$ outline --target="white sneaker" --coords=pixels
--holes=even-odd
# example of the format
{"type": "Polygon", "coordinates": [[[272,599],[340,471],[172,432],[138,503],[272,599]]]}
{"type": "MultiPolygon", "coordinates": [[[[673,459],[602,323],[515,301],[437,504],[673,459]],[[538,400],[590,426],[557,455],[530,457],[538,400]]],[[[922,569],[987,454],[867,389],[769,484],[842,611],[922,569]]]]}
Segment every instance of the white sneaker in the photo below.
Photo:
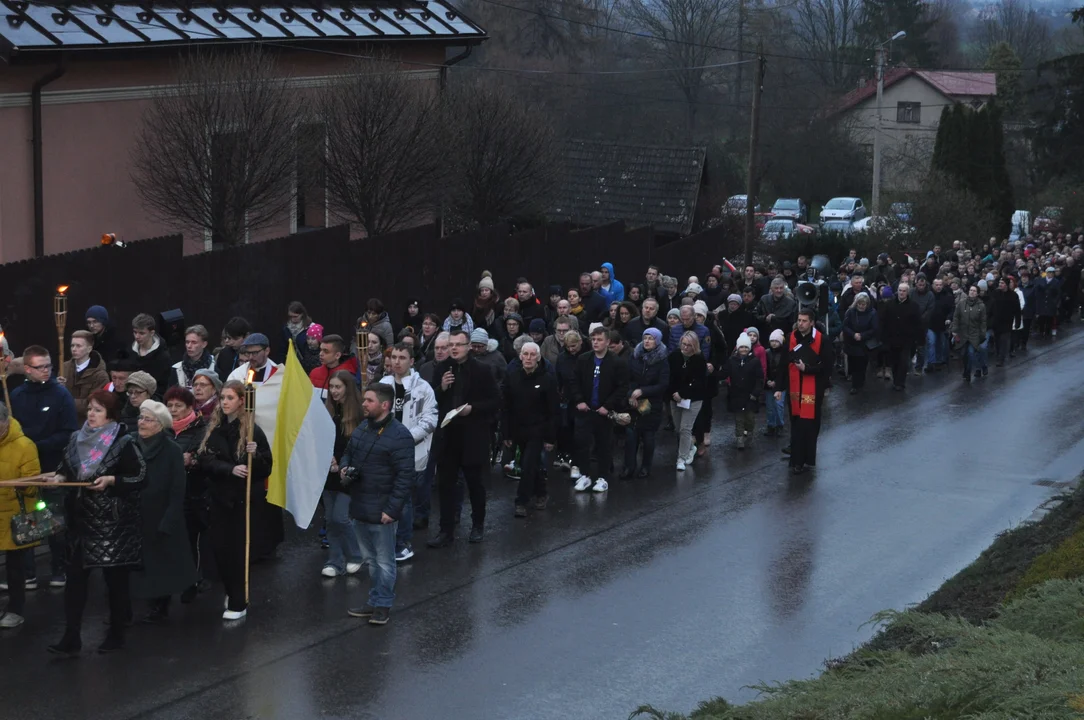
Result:
{"type": "Polygon", "coordinates": [[[608,483],[602,478],[598,478],[595,482],[592,488],[593,492],[604,492],[608,490],[608,483]]]}
{"type": "Polygon", "coordinates": [[[346,565],[346,571],[348,575],[353,575],[359,572],[364,565],[360,563],[354,563],[348,562],[346,565]]]}
{"type": "Polygon", "coordinates": [[[676,464],[676,469],[679,471],[684,471],[686,468],[686,464],[683,459],[678,459],[677,463],[676,464]]]}
{"type": "Polygon", "coordinates": [[[576,480],[580,479],[582,477],[579,467],[572,465],[570,471],[570,475],[571,479],[576,480]]]}
{"type": "Polygon", "coordinates": [[[247,608],[239,611],[225,610],[222,616],[224,621],[233,621],[242,619],[247,616],[247,608]]]}
{"type": "Polygon", "coordinates": [[[10,612],[6,612],[2,615],[0,615],[0,628],[5,629],[9,629],[17,627],[24,623],[24,618],[16,613],[10,612]]]}
{"type": "Polygon", "coordinates": [[[579,492],[583,492],[588,490],[592,486],[592,481],[589,477],[585,476],[579,476],[577,472],[577,475],[579,478],[575,485],[575,490],[579,492]]]}
{"type": "Polygon", "coordinates": [[[326,578],[335,578],[340,574],[338,570],[333,567],[329,565],[325,565],[321,571],[321,575],[326,578]]]}

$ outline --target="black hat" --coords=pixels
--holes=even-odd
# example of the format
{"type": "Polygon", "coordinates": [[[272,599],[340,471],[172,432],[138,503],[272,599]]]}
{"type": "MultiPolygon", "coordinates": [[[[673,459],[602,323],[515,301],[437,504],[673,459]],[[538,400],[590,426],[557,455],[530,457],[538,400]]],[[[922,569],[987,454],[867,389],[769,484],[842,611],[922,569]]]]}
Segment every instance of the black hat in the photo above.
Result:
{"type": "Polygon", "coordinates": [[[460,310],[465,312],[467,309],[462,299],[460,298],[454,298],[451,303],[450,310],[460,310]]]}

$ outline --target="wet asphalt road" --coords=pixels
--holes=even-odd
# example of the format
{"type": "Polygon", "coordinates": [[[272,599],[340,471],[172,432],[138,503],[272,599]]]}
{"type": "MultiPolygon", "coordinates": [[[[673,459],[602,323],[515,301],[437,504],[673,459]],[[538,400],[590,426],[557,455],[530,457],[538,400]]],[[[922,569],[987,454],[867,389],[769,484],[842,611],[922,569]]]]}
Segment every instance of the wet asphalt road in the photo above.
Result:
{"type": "MultiPolygon", "coordinates": [[[[864,396],[849,397],[844,386],[832,392],[815,474],[792,479],[778,450],[786,441],[759,437],[745,453],[734,449],[730,416],[718,411],[712,454],[681,475],[671,469],[676,445],[666,438],[655,479],[613,483],[607,495],[575,494],[563,472],[553,475],[551,509],[525,521],[512,519],[513,482],[492,477],[487,542],[419,553],[400,573],[391,624],[377,629],[345,616],[347,605],[364,601],[365,579],[321,580],[322,555],[313,532],[294,533],[275,561],[255,567],[251,616],[241,627],[223,628],[218,589],[175,611],[167,627],[134,627],[125,652],[105,657],[87,651],[77,660],[55,660],[43,649],[62,633],[62,590],[30,592],[25,626],[0,634],[0,706],[9,718],[200,718],[204,720],[251,718],[623,718],[641,702],[683,712],[713,694],[741,702],[757,695],[748,685],[812,676],[825,658],[845,654],[873,634],[863,623],[879,610],[917,602],[976,556],[997,533],[1026,518],[1084,467],[1081,403],[1084,399],[1084,331],[1032,350],[968,388],[955,372],[910,379],[907,394],[892,393],[885,382],[871,378],[864,396]]],[[[104,587],[96,579],[83,642],[92,651],[104,634],[104,587]]]]}

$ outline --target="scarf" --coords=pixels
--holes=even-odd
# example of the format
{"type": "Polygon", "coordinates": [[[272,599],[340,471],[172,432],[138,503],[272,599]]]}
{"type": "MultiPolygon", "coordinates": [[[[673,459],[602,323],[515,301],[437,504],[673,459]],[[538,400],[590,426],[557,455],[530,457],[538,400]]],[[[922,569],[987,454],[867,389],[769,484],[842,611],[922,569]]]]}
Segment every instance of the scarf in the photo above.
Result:
{"type": "Polygon", "coordinates": [[[88,423],[84,423],[83,427],[76,432],[75,443],[79,464],[77,471],[78,481],[87,481],[96,473],[109,448],[117,437],[120,425],[116,422],[110,422],[98,428],[91,428],[88,423]]]}
{"type": "Polygon", "coordinates": [[[296,323],[287,322],[286,327],[290,334],[292,339],[296,339],[302,332],[306,331],[310,323],[304,323],[300,322],[296,323]]]}
{"type": "Polygon", "coordinates": [[[209,421],[218,403],[218,397],[217,393],[206,402],[195,409],[195,413],[204,419],[209,421]]]}
{"type": "Polygon", "coordinates": [[[137,441],[141,449],[144,459],[148,461],[152,460],[157,456],[161,449],[164,441],[164,432],[158,432],[148,438],[137,437],[137,441]]]}
{"type": "Polygon", "coordinates": [[[190,388],[196,371],[209,368],[211,367],[213,360],[212,356],[205,351],[198,361],[192,361],[187,354],[183,357],[181,367],[186,379],[186,385],[190,388]]]}
{"type": "Polygon", "coordinates": [[[195,411],[191,411],[187,416],[179,420],[174,420],[172,424],[172,429],[175,436],[178,435],[190,425],[197,420],[197,415],[195,411]]]}
{"type": "Polygon", "coordinates": [[[578,316],[583,313],[584,308],[582,303],[571,308],[571,313],[576,316],[578,316]]]}

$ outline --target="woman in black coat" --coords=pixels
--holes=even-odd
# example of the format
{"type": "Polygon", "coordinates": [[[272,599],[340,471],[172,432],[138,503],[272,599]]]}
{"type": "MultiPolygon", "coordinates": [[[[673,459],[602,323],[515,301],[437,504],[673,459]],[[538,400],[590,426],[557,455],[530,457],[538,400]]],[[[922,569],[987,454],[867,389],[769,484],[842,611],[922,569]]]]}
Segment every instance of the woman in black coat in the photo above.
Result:
{"type": "Polygon", "coordinates": [[[584,351],[584,345],[581,334],[571,331],[565,334],[564,347],[559,351],[555,368],[559,401],[560,424],[558,430],[557,455],[556,464],[566,469],[570,469],[573,454],[575,450],[574,425],[574,408],[570,400],[572,387],[576,382],[576,367],[577,359],[584,351]]]}
{"type": "Polygon", "coordinates": [[[190,603],[195,599],[202,581],[201,545],[206,545],[206,533],[209,526],[209,498],[206,478],[198,460],[198,451],[206,432],[206,421],[195,410],[196,400],[192,392],[180,387],[175,387],[167,391],[164,401],[173,421],[169,434],[173,436],[181,452],[186,475],[186,484],[184,500],[184,519],[190,550],[196,569],[196,578],[192,585],[181,594],[181,603],[190,603]]]}
{"type": "Polygon", "coordinates": [[[844,352],[848,358],[848,370],[852,381],[851,394],[855,394],[863,388],[865,384],[870,355],[881,346],[879,319],[877,311],[873,309],[869,295],[864,292],[858,294],[853,304],[845,313],[843,323],[844,352]]]}
{"type": "Polygon", "coordinates": [[[109,592],[110,625],[107,637],[99,648],[100,653],[114,652],[124,647],[124,630],[130,615],[129,575],[142,564],[142,536],[140,530],[140,491],[144,484],[146,467],[138,445],[125,426],[118,422],[119,408],[115,396],[104,389],[89,395],[86,422],[71,438],[55,477],[56,482],[88,483],[87,487],[71,488],[65,503],[69,557],[65,598],[66,630],[60,642],[49,647],[51,653],[73,656],[81,650],[81,622],[87,599],[89,574],[94,568],[101,568],[109,592]]]}
{"type": "Polygon", "coordinates": [[[184,512],[186,485],[186,476],[183,453],[172,437],[172,418],[163,404],[148,399],[141,407],[138,422],[138,443],[146,463],[146,483],[140,494],[144,567],[132,575],[132,596],[150,601],[150,611],[143,622],[158,625],[166,620],[171,596],[183,592],[195,583],[196,571],[188,540],[184,512]]]}
{"type": "Polygon", "coordinates": [[[687,464],[693,462],[695,454],[695,447],[693,443],[693,425],[703,403],[708,396],[708,381],[707,362],[701,353],[699,339],[695,332],[687,331],[680,337],[679,352],[669,354],[670,374],[669,391],[673,400],[672,409],[674,422],[679,434],[679,444],[676,468],[683,471],[687,464]]]}
{"type": "Polygon", "coordinates": [[[211,503],[210,522],[211,539],[214,556],[227,596],[223,620],[239,620],[247,615],[245,591],[245,518],[250,504],[252,519],[252,557],[258,557],[256,549],[265,547],[282,533],[280,516],[277,534],[272,523],[267,522],[268,508],[278,513],[278,509],[267,505],[265,483],[272,470],[271,450],[265,435],[258,425],[253,428],[253,442],[246,443],[250,419],[244,408],[244,385],[238,381],[229,381],[223,387],[220,394],[220,402],[208,426],[206,435],[199,449],[200,463],[209,483],[211,503]],[[251,479],[251,497],[245,497],[248,453],[253,455],[253,475],[251,479]]]}
{"type": "Polygon", "coordinates": [[[642,444],[643,451],[640,469],[636,476],[642,478],[649,477],[654,454],[657,432],[661,424],[663,408],[667,400],[670,375],[667,347],[662,343],[662,332],[656,328],[648,328],[643,332],[642,340],[634,349],[628,361],[629,373],[629,406],[633,421],[626,429],[625,456],[624,470],[620,476],[624,479],[632,478],[636,469],[636,458],[638,446],[642,444]]]}
{"type": "Polygon", "coordinates": [[[701,312],[705,308],[699,307],[699,302],[696,307],[697,322],[703,324],[708,328],[711,342],[711,351],[706,361],[712,366],[712,370],[709,374],[707,385],[707,395],[694,424],[693,430],[694,440],[698,446],[697,456],[704,456],[711,443],[710,433],[713,422],[713,402],[719,391],[719,369],[726,359],[726,346],[724,337],[718,325],[716,316],[708,311],[705,315],[701,312]]]}

